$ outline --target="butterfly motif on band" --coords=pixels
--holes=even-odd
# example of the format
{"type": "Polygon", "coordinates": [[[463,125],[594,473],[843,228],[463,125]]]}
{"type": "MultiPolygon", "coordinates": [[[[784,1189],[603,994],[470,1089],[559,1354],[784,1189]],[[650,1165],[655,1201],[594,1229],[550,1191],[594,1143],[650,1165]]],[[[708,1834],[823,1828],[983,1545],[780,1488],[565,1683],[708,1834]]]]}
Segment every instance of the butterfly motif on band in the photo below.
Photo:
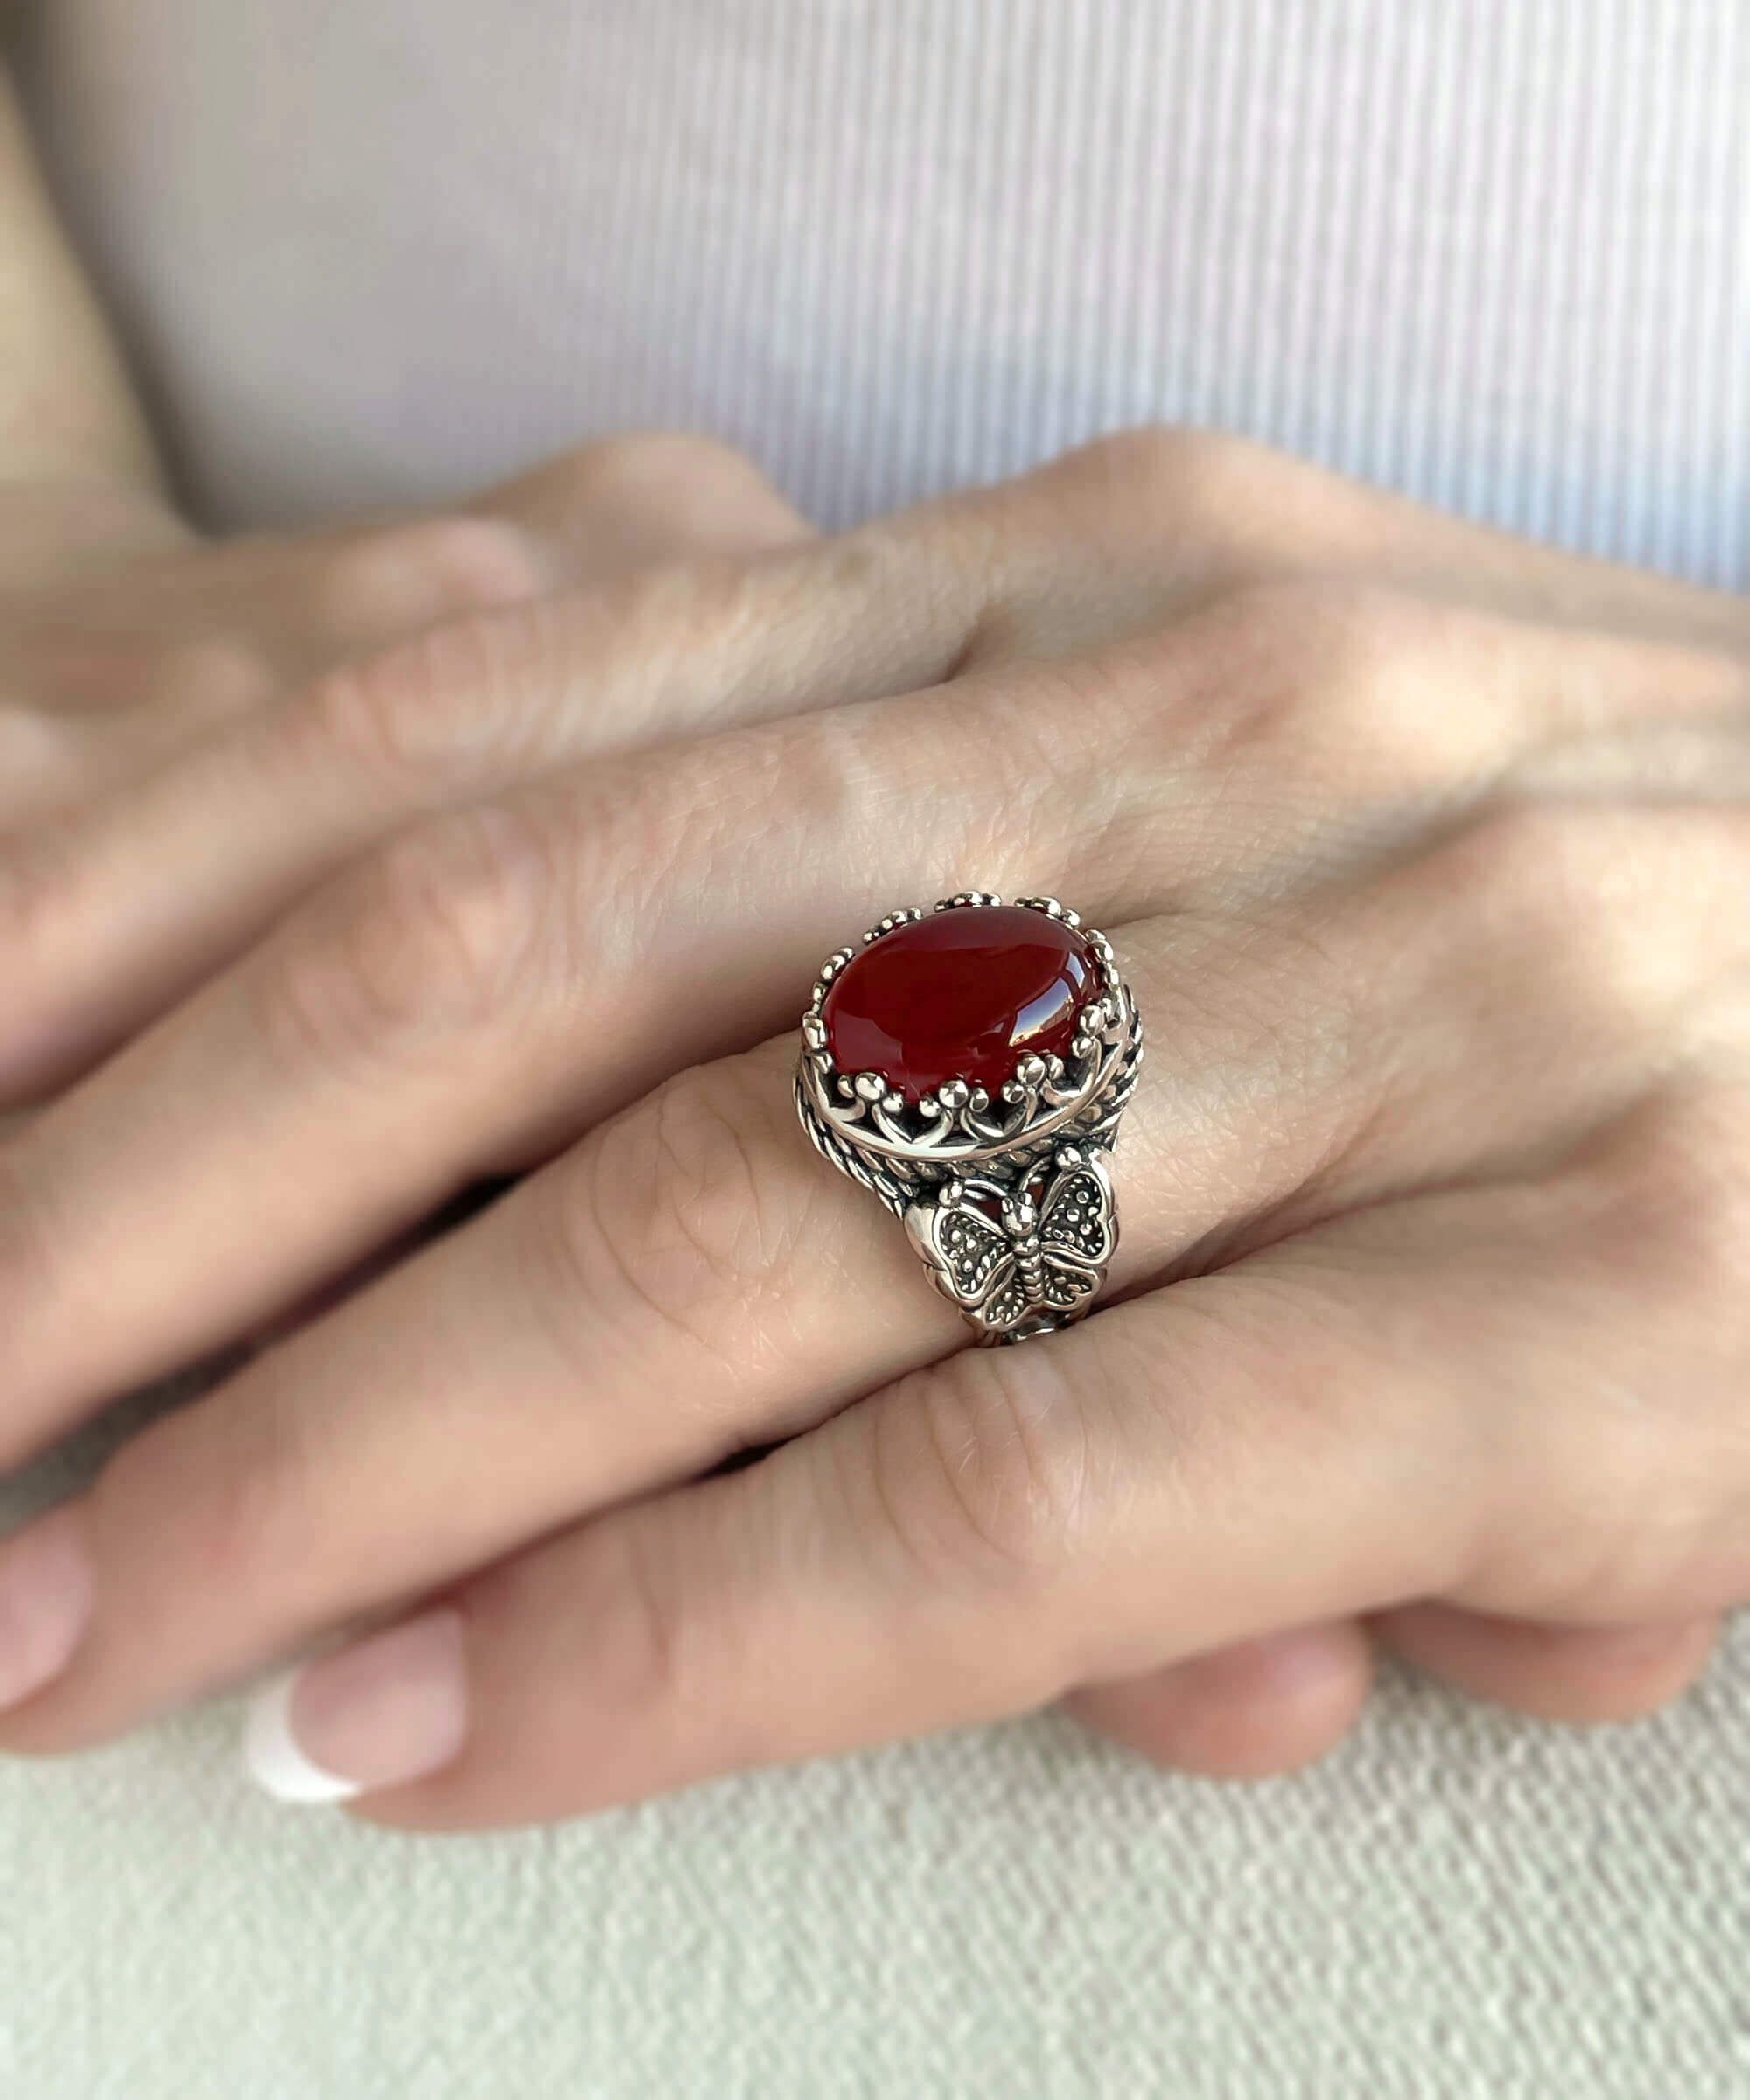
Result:
{"type": "Polygon", "coordinates": [[[942,1292],[974,1320],[987,1339],[998,1339],[1032,1316],[1074,1317],[1098,1290],[1117,1238],[1114,1196],[1108,1170],[1100,1153],[1080,1146],[1063,1146],[1046,1172],[1042,1190],[1037,1172],[1015,1189],[970,1179],[947,1182],[933,1198],[914,1204],[906,1217],[909,1230],[942,1292]]]}

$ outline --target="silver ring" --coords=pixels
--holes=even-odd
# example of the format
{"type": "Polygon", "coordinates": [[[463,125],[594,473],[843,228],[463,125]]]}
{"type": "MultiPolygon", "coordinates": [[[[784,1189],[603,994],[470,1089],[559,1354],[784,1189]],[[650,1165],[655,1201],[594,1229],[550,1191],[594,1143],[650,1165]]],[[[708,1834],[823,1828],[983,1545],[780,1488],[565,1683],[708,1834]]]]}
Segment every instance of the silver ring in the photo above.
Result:
{"type": "Polygon", "coordinates": [[[1103,1284],[1119,1231],[1108,1158],[1142,1060],[1142,1024],[1109,941],[1053,898],[1027,897],[1005,907],[998,895],[968,891],[923,909],[898,910],[822,964],[804,1017],[794,1092],[800,1120],[817,1150],[841,1171],[872,1191],[900,1218],[938,1289],[964,1313],[980,1343],[1013,1342],[1052,1332],[1088,1313],[1103,1284]]]}

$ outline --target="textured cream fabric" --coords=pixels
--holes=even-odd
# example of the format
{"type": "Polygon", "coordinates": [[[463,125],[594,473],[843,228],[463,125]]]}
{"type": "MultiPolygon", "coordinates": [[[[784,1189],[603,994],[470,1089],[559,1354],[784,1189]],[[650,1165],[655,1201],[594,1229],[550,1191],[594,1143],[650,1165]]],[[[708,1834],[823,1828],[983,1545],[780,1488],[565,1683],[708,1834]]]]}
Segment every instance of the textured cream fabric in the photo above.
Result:
{"type": "MultiPolygon", "coordinates": [[[[1500,522],[1726,584],[1750,580],[1750,4],[1726,0],[57,0],[38,82],[60,176],[206,502],[236,520],[451,487],[594,429],[689,422],[745,442],[827,523],[1040,456],[1102,426],[1159,414],[1226,423],[1500,522]]],[[[1750,2094],[1750,1628],[1741,1628],[1703,1688],[1654,1723],[1591,1736],[1536,1729],[1395,1678],[1344,1751],[1306,1776],[1242,1790],[1163,1778],[1053,1718],[718,1786],[588,1825],[488,1839],[403,1841],[258,1799],[234,1771],[232,1712],[214,1705],[78,1761],[0,1767],[0,2094],[15,2100],[1718,2100],[1750,2094]]],[[[0,1522],[88,1469],[115,1424],[0,1492],[0,1522]]]]}
{"type": "MultiPolygon", "coordinates": [[[[0,1762],[0,2091],[10,2100],[1731,2100],[1750,2092],[1750,1620],[1702,1687],[1670,1712],[1630,1729],[1592,1733],[1538,1729],[1395,1677],[1344,1750],[1307,1774],[1245,1788],[1164,1777],[1054,1715],[838,1761],[721,1781],[679,1798],[548,1831],[411,1841],[268,1802],[237,1776],[233,1707],[214,1704],[85,1758],[46,1767],[0,1762]]],[[[39,1471],[32,1492],[59,1490],[104,1438],[39,1471]]]]}

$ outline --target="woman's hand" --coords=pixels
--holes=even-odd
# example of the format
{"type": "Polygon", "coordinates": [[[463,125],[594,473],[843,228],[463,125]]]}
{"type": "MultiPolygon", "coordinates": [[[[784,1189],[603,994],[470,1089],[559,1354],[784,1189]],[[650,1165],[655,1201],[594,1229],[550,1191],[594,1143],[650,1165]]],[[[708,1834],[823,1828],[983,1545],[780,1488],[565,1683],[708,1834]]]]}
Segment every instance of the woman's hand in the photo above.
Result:
{"type": "Polygon", "coordinates": [[[341,1625],[412,1614],[303,1678],[290,1719],[313,1757],[377,1791],[368,1813],[420,1826],[550,1817],[704,1775],[1018,1709],[1067,1693],[1116,1733],[1225,1769],[1288,1761],[1341,1726],[1366,1687],[1362,1617],[1457,1680],[1551,1712],[1632,1711],[1694,1670],[1713,1614],[1750,1590],[1750,1458],[1740,1404],[1750,1353],[1749,769],[1742,606],[1513,546],[1238,445],[1149,434],[1103,444],[1019,482],[743,568],[658,570],[618,606],[690,606],[654,682],[673,722],[755,720],[544,772],[570,647],[600,618],[596,593],[495,626],[489,678],[421,716],[403,668],[350,750],[311,737],[340,793],[356,773],[385,805],[460,796],[466,718],[495,784],[515,762],[539,776],[398,832],[283,920],[0,1153],[9,1457],[58,1432],[102,1394],[267,1319],[474,1180],[562,1152],[489,1208],[121,1451],[96,1486],[0,1552],[0,1619],[39,1685],[4,1725],[8,1746],[46,1752],[94,1740],[341,1625]],[[1009,1351],[970,1352],[882,1210],[813,1157],[788,1105],[789,1030],[818,956],[888,906],[967,887],[1057,892],[1113,934],[1154,1045],[1116,1156],[1126,1222],[1112,1305],[1082,1327],[1009,1351]],[[837,686],[858,692],[928,666],[925,690],[762,719],[837,686]],[[741,1449],[785,1439],[755,1466],[690,1480],[741,1449]]]}
{"type": "MultiPolygon", "coordinates": [[[[588,583],[612,602],[615,579],[681,556],[743,563],[810,536],[801,518],[749,465],[721,445],[687,438],[636,438],[586,447],[447,510],[360,517],[313,533],[209,542],[190,529],[171,501],[119,360],[38,188],[26,140],[0,73],[0,304],[7,349],[0,390],[0,1108],[62,1087],[248,940],[303,887],[442,788],[389,792],[358,746],[379,724],[374,696],[398,679],[437,714],[448,686],[491,676],[493,615],[514,606],[537,627],[542,601],[588,583]],[[344,778],[324,766],[331,729],[350,753],[344,778]]],[[[572,691],[554,741],[573,757],[649,734],[653,720],[587,687],[572,691]]],[[[466,785],[486,784],[484,755],[466,785]]],[[[596,667],[577,657],[580,684],[596,667]]]]}

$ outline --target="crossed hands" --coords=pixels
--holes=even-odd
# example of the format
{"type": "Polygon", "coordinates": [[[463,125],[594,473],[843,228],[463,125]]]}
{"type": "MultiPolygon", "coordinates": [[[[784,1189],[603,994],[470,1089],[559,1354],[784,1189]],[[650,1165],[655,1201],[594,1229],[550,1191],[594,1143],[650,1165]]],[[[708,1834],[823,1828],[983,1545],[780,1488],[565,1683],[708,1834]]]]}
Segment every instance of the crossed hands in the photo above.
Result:
{"type": "Polygon", "coordinates": [[[585,450],[444,514],[354,521],[312,536],[202,542],[159,497],[102,358],[42,374],[65,437],[23,448],[0,505],[0,1095],[18,1111],[0,1146],[0,1465],[16,1466],[119,1391],[241,1341],[256,1345],[223,1383],[124,1444],[92,1487],[0,1546],[0,1749],[68,1751],[309,1648],[316,1657],[258,1710],[255,1746],[278,1783],[405,1827],[485,1825],[564,1816],[707,1776],[1066,1700],[1087,1721],[1169,1763],[1234,1774],[1285,1768],[1335,1742],[1362,1705],[1376,1642],[1482,1695],[1564,1719],[1642,1712],[1701,1666],[1719,1613],[1750,1596],[1750,619],[1742,605],[1486,535],[1244,445],[1162,430],[1111,438],[1023,478],[819,540],[745,461],[703,440],[631,439],[585,450]],[[789,1103],[795,1024],[820,956],[890,908],[972,888],[1062,895],[1111,934],[1152,1044],[1115,1158],[1125,1218],[1109,1302],[1082,1326],[1008,1350],[974,1350],[882,1209],[814,1156],[789,1103]]]}

